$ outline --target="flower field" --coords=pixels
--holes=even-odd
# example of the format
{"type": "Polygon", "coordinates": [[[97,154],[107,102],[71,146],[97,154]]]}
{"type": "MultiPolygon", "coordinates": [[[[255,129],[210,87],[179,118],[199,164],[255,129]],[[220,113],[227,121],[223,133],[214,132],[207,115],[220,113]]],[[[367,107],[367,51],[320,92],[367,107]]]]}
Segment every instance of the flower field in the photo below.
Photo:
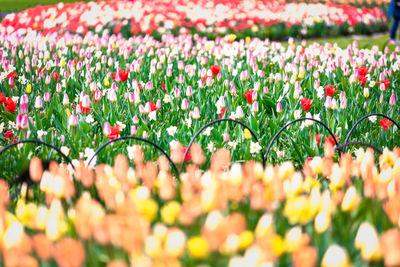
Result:
{"type": "Polygon", "coordinates": [[[318,3],[288,3],[281,1],[276,1],[206,0],[192,0],[189,5],[186,0],[176,0],[172,1],[160,0],[153,1],[139,0],[131,1],[117,0],[85,3],[81,2],[61,4],[49,6],[40,6],[6,16],[1,23],[8,32],[31,29],[46,32],[76,32],[85,34],[89,30],[104,34],[105,30],[116,34],[120,33],[127,38],[133,35],[142,34],[151,34],[159,40],[163,34],[175,34],[199,33],[213,39],[217,36],[234,33],[243,38],[247,36],[253,37],[278,39],[288,36],[303,37],[332,36],[354,34],[369,34],[388,30],[386,14],[379,8],[357,8],[348,4],[318,3]]]}
{"type": "Polygon", "coordinates": [[[175,1],[173,6],[163,1],[118,1],[63,4],[33,8],[6,16],[0,26],[0,266],[373,266],[400,266],[400,153],[399,124],[400,48],[360,47],[356,41],[344,48],[332,43],[319,44],[288,38],[287,42],[273,41],[286,36],[316,36],[380,31],[388,26],[383,11],[377,8],[363,9],[337,4],[229,1],[175,1]]]}

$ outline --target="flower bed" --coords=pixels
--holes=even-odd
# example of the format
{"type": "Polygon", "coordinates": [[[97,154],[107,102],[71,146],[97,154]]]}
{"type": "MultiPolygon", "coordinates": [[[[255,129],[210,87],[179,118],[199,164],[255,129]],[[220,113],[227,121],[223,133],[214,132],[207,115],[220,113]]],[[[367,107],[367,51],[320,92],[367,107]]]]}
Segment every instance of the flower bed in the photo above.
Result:
{"type": "Polygon", "coordinates": [[[230,33],[236,34],[241,38],[246,36],[279,39],[287,36],[298,37],[330,36],[352,34],[367,34],[388,30],[386,16],[380,8],[358,8],[348,5],[338,5],[330,3],[290,3],[270,1],[258,1],[250,2],[238,0],[230,1],[217,0],[211,1],[207,0],[185,1],[180,0],[168,1],[163,0],[151,1],[138,0],[134,1],[119,1],[106,1],[86,3],[60,4],[51,6],[37,7],[6,16],[1,23],[9,32],[20,29],[28,29],[39,30],[45,32],[77,32],[85,34],[89,29],[100,33],[107,29],[115,33],[121,33],[126,37],[138,34],[152,34],[159,38],[166,33],[198,33],[209,38],[230,33]]]}
{"type": "MultiPolygon", "coordinates": [[[[224,122],[207,127],[196,139],[210,154],[218,148],[225,147],[231,150],[233,161],[255,159],[261,162],[267,146],[279,129],[290,120],[305,117],[321,120],[334,132],[330,135],[326,129],[310,121],[304,121],[293,125],[277,139],[267,160],[290,159],[299,163],[306,158],[321,154],[323,142],[341,143],[357,120],[366,114],[380,112],[399,122],[398,93],[395,89],[398,85],[399,67],[398,52],[380,51],[375,47],[371,49],[360,49],[356,42],[345,50],[330,44],[295,45],[291,42],[286,49],[282,44],[257,39],[232,41],[229,36],[213,41],[198,37],[182,36],[176,37],[165,35],[160,43],[151,37],[135,37],[127,40],[116,36],[99,37],[89,33],[83,38],[78,35],[43,35],[35,32],[24,36],[14,33],[1,36],[0,110],[0,133],[2,146],[27,139],[38,139],[54,145],[70,158],[90,160],[101,144],[120,136],[134,135],[153,141],[169,154],[178,139],[182,144],[183,151],[200,127],[216,119],[225,118],[236,119],[246,124],[255,134],[237,124],[224,122]]],[[[357,128],[351,139],[376,144],[379,148],[399,146],[398,129],[386,118],[371,116],[357,128]]],[[[27,159],[34,153],[43,158],[47,157],[62,160],[58,155],[47,149],[25,144],[2,153],[2,177],[12,178],[28,164],[27,159]]],[[[116,150],[130,153],[133,140],[105,147],[97,156],[97,162],[110,162],[116,150]]],[[[149,147],[145,158],[152,159],[159,153],[149,147]]]]}
{"type": "MultiPolygon", "coordinates": [[[[269,165],[264,171],[260,163],[249,161],[242,165],[237,163],[231,164],[229,150],[221,149],[212,155],[210,169],[202,173],[195,164],[190,165],[179,181],[174,181],[168,162],[165,157],[161,157],[155,162],[143,162],[143,152],[140,147],[136,147],[134,161],[136,168],[129,167],[129,160],[123,155],[116,156],[114,167],[100,163],[95,169],[86,168],[83,162],[77,164],[74,176],[77,182],[73,184],[71,174],[66,165],[51,162],[49,170],[44,170],[40,159],[34,158],[30,164],[31,179],[39,185],[27,194],[24,186],[14,209],[9,209],[8,186],[4,180],[0,180],[0,232],[0,244],[2,260],[5,266],[14,266],[17,262],[25,266],[56,263],[60,266],[129,266],[164,266],[167,261],[169,266],[196,266],[203,263],[209,266],[258,266],[262,265],[325,266],[342,266],[374,264],[381,266],[396,266],[400,264],[399,250],[400,244],[399,215],[400,149],[386,150],[379,158],[379,170],[375,163],[373,150],[360,151],[354,159],[348,154],[343,155],[338,164],[334,160],[332,147],[328,142],[325,146],[325,158],[317,157],[304,163],[302,171],[296,171],[291,161],[275,166],[269,165]],[[29,200],[33,192],[34,200],[29,200]]],[[[203,153],[200,147],[197,156],[203,153]]]]}

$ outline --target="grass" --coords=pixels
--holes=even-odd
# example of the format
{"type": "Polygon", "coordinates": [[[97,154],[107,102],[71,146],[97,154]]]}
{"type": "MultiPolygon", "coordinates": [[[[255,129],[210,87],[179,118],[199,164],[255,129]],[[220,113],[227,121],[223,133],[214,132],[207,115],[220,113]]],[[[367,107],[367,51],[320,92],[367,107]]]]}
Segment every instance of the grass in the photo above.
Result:
{"type": "MultiPolygon", "coordinates": [[[[0,0],[0,12],[13,12],[20,11],[27,8],[32,7],[39,5],[49,5],[56,4],[62,1],[58,0],[0,0]]],[[[91,0],[64,0],[61,2],[68,3],[81,1],[85,2],[89,2],[91,0]]]]}
{"type": "Polygon", "coordinates": [[[308,45],[310,43],[317,42],[322,44],[325,43],[333,43],[331,44],[337,43],[339,47],[344,48],[345,48],[355,40],[357,40],[358,44],[360,48],[368,47],[369,48],[375,45],[379,46],[380,49],[383,49],[385,45],[389,46],[390,50],[394,50],[395,46],[395,45],[388,44],[389,37],[389,33],[384,33],[376,36],[361,36],[356,38],[355,36],[343,37],[335,37],[325,38],[311,39],[307,40],[308,45]]]}

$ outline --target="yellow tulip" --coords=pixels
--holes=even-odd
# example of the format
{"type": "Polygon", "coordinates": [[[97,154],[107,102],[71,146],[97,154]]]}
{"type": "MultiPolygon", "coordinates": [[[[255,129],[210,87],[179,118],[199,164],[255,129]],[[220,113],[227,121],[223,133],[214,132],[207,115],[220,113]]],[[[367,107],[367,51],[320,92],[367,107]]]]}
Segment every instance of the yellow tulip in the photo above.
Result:
{"type": "Polygon", "coordinates": [[[285,242],[281,236],[277,235],[275,235],[272,240],[272,250],[275,256],[278,257],[284,253],[285,249],[285,242]]]}
{"type": "Polygon", "coordinates": [[[189,239],[187,245],[188,251],[191,257],[198,259],[203,259],[208,256],[209,250],[209,245],[207,241],[204,237],[198,236],[197,236],[189,239]]]}
{"type": "Polygon", "coordinates": [[[335,244],[332,244],[325,253],[322,259],[321,266],[324,267],[350,267],[349,258],[348,260],[348,255],[345,249],[335,244]]]}
{"type": "Polygon", "coordinates": [[[301,69],[299,74],[298,77],[299,79],[303,79],[305,75],[305,73],[304,69],[301,69]]]}
{"type": "Polygon", "coordinates": [[[161,211],[161,215],[162,221],[169,225],[170,225],[174,224],[180,212],[181,207],[179,203],[176,201],[171,201],[166,204],[166,205],[162,207],[161,211]]]}
{"type": "Polygon", "coordinates": [[[246,230],[239,235],[239,247],[242,251],[243,250],[247,248],[252,244],[254,239],[254,235],[252,231],[246,230]]]}
{"type": "Polygon", "coordinates": [[[153,258],[154,258],[161,255],[162,251],[162,248],[160,240],[154,236],[147,236],[144,243],[144,250],[147,255],[153,258]]]}
{"type": "Polygon", "coordinates": [[[341,206],[342,210],[345,211],[345,212],[354,210],[358,205],[360,201],[360,199],[359,195],[358,195],[355,187],[353,186],[352,186],[348,188],[343,198],[343,200],[341,206]]]}
{"type": "Polygon", "coordinates": [[[146,219],[151,222],[152,221],[155,219],[158,209],[158,206],[155,200],[151,199],[142,199],[138,201],[137,206],[138,209],[140,214],[146,219]]]}
{"type": "Polygon", "coordinates": [[[24,232],[24,228],[22,224],[17,221],[12,221],[4,233],[2,242],[3,246],[7,249],[17,245],[21,240],[24,232]]]}
{"type": "Polygon", "coordinates": [[[32,89],[32,88],[31,84],[28,84],[26,88],[26,93],[29,94],[31,93],[32,89]]]}
{"type": "Polygon", "coordinates": [[[255,231],[255,235],[258,237],[262,237],[269,233],[273,231],[274,224],[273,223],[273,214],[271,213],[265,213],[259,220],[256,227],[255,231]]]}
{"type": "Polygon", "coordinates": [[[285,246],[285,250],[290,253],[292,253],[296,251],[302,246],[304,242],[302,230],[300,226],[295,227],[290,229],[286,232],[284,242],[285,246]]]}
{"type": "Polygon", "coordinates": [[[104,86],[107,87],[110,85],[109,79],[106,77],[104,80],[104,86]]]}
{"type": "Polygon", "coordinates": [[[66,61],[64,57],[62,57],[61,62],[61,67],[64,68],[66,63],[66,61]]]}
{"type": "Polygon", "coordinates": [[[228,38],[229,42],[233,42],[236,38],[236,35],[234,34],[230,34],[228,38]]]}
{"type": "Polygon", "coordinates": [[[244,130],[244,136],[246,140],[252,139],[251,138],[252,136],[250,132],[246,127],[244,130]]]}
{"type": "Polygon", "coordinates": [[[325,211],[322,211],[317,214],[315,219],[314,222],[314,227],[317,233],[322,233],[326,231],[329,227],[331,224],[331,217],[329,213],[325,211]]]}
{"type": "Polygon", "coordinates": [[[376,261],[382,259],[382,252],[377,232],[375,228],[372,224],[368,222],[363,222],[360,226],[356,235],[355,242],[355,247],[360,250],[361,250],[361,254],[362,258],[366,261],[376,261]]]}

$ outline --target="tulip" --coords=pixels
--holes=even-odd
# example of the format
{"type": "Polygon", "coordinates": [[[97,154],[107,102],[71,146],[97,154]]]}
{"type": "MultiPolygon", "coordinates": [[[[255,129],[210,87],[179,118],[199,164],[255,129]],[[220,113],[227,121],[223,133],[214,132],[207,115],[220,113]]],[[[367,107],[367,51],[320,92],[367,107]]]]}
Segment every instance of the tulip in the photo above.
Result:
{"type": "Polygon", "coordinates": [[[238,106],[236,109],[236,116],[238,119],[242,119],[244,117],[244,113],[241,107],[242,106],[238,106]]]}
{"type": "Polygon", "coordinates": [[[22,103],[20,106],[20,110],[22,114],[27,114],[28,112],[28,107],[27,103],[22,103]]]}
{"type": "Polygon", "coordinates": [[[185,97],[182,101],[181,105],[181,109],[185,111],[187,110],[189,105],[188,106],[188,102],[186,98],[185,97]]]}
{"type": "Polygon", "coordinates": [[[229,142],[230,138],[228,132],[227,134],[226,132],[222,134],[223,140],[225,142],[229,142]]]}
{"type": "Polygon", "coordinates": [[[132,120],[134,124],[138,124],[139,122],[139,117],[138,119],[137,115],[135,115],[132,120]]]}
{"type": "Polygon", "coordinates": [[[151,91],[153,89],[153,85],[152,81],[150,81],[146,83],[145,88],[146,90],[151,91]]]}
{"type": "Polygon", "coordinates": [[[352,186],[348,188],[343,198],[343,200],[341,206],[342,210],[346,212],[347,211],[351,211],[355,209],[360,201],[360,197],[358,195],[355,187],[353,186],[352,186]]]}
{"type": "Polygon", "coordinates": [[[332,244],[325,253],[322,259],[321,266],[324,267],[350,267],[349,259],[347,251],[343,248],[335,244],[332,244]]]}
{"type": "Polygon", "coordinates": [[[83,96],[82,101],[82,107],[85,108],[89,108],[90,106],[90,99],[88,95],[84,95],[86,96],[83,96]]]}
{"type": "Polygon", "coordinates": [[[103,126],[103,133],[105,136],[109,136],[111,133],[111,127],[109,123],[110,122],[105,122],[103,126]]]}
{"type": "Polygon", "coordinates": [[[95,95],[94,97],[95,101],[100,101],[102,97],[102,91],[100,90],[96,90],[95,95]]]}
{"type": "Polygon", "coordinates": [[[144,139],[148,138],[148,133],[145,131],[144,130],[142,134],[143,138],[146,138],[144,139]]]}
{"type": "Polygon", "coordinates": [[[252,105],[252,111],[253,113],[257,113],[259,109],[258,101],[254,101],[252,105]]]}
{"type": "Polygon", "coordinates": [[[332,99],[329,95],[328,97],[327,95],[326,100],[324,105],[327,109],[332,108],[332,99]]]}
{"type": "Polygon", "coordinates": [[[198,119],[200,118],[200,112],[198,107],[196,106],[193,111],[192,114],[192,118],[197,120],[198,119]]]}
{"type": "Polygon", "coordinates": [[[107,93],[107,99],[113,103],[115,103],[117,101],[117,97],[116,92],[114,89],[109,89],[107,93]]]}
{"type": "Polygon", "coordinates": [[[331,224],[331,217],[328,212],[324,211],[320,211],[315,218],[314,222],[314,226],[317,233],[322,233],[326,231],[329,227],[331,224]]]}
{"type": "Polygon", "coordinates": [[[380,260],[382,256],[382,251],[380,246],[378,234],[374,226],[368,222],[363,222],[360,226],[357,232],[355,240],[355,247],[360,250],[361,250],[361,254],[362,258],[366,261],[373,261],[380,260]]]}
{"type": "Polygon", "coordinates": [[[64,94],[63,99],[63,105],[66,106],[69,104],[69,99],[67,94],[64,94]]]}
{"type": "Polygon", "coordinates": [[[61,93],[62,89],[61,84],[59,83],[57,83],[56,87],[56,91],[57,93],[61,93]]]}
{"type": "Polygon", "coordinates": [[[156,103],[156,108],[157,110],[161,108],[161,100],[158,99],[156,103]]]}
{"type": "Polygon", "coordinates": [[[396,98],[394,93],[393,92],[390,98],[389,103],[390,106],[394,106],[396,103],[396,98]]]}
{"type": "Polygon", "coordinates": [[[276,107],[276,111],[277,113],[281,113],[282,111],[282,106],[280,102],[279,102],[276,107]]]}
{"type": "Polygon", "coordinates": [[[78,122],[77,116],[75,114],[71,114],[69,117],[69,125],[70,127],[74,127],[77,126],[78,122]]]}
{"type": "Polygon", "coordinates": [[[193,94],[192,87],[190,86],[188,86],[186,91],[186,95],[189,97],[191,97],[193,94]]]}
{"type": "Polygon", "coordinates": [[[132,125],[130,130],[130,134],[132,135],[136,135],[137,134],[137,130],[135,125],[132,125]]]}
{"type": "Polygon", "coordinates": [[[42,108],[43,104],[42,106],[42,99],[40,95],[38,96],[37,96],[35,100],[35,105],[33,106],[37,109],[38,109],[42,108]]]}
{"type": "Polygon", "coordinates": [[[178,88],[177,87],[174,91],[174,96],[175,98],[179,98],[180,96],[180,89],[178,88]]]}

